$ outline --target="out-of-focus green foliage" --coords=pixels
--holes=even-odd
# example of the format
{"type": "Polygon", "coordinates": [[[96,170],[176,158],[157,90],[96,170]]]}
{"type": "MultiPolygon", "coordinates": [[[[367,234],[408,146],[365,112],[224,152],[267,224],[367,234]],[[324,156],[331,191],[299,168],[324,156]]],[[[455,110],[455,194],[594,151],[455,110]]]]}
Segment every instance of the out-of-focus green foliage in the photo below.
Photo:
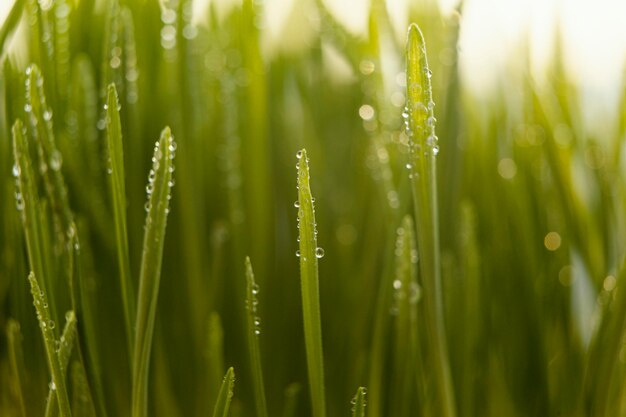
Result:
{"type": "Polygon", "coordinates": [[[212,4],[200,13],[191,0],[17,0],[0,35],[0,415],[145,416],[350,415],[363,416],[616,416],[626,410],[625,374],[626,278],[626,189],[623,144],[626,139],[626,93],[622,94],[617,118],[607,116],[601,138],[586,126],[579,87],[569,81],[558,42],[546,83],[538,83],[530,75],[527,50],[520,48],[508,78],[491,98],[479,100],[461,85],[457,63],[460,14],[442,15],[433,1],[412,2],[409,19],[421,26],[410,28],[407,64],[404,39],[398,39],[382,0],[372,1],[367,36],[356,36],[340,25],[320,0],[298,1],[283,35],[310,34],[300,47],[266,49],[262,3],[247,0],[222,13],[212,4]],[[302,184],[307,154],[314,169],[302,184]],[[255,284],[263,289],[261,303],[246,311],[256,300],[255,284]],[[254,277],[243,261],[248,254],[254,262],[254,277]],[[237,371],[237,390],[233,397],[234,367],[237,371]],[[438,141],[430,138],[436,122],[438,141]],[[68,333],[62,332],[68,310],[68,333]],[[294,157],[306,147],[304,159],[294,157]]]}

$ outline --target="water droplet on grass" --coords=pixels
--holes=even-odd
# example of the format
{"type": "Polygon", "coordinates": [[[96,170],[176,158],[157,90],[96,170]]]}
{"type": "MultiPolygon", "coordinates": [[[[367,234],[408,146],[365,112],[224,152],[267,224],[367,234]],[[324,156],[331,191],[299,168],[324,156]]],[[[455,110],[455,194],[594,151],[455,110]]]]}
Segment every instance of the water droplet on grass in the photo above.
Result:
{"type": "Polygon", "coordinates": [[[318,258],[319,259],[324,257],[325,253],[324,249],[321,247],[317,247],[315,253],[316,258],[318,258]]]}

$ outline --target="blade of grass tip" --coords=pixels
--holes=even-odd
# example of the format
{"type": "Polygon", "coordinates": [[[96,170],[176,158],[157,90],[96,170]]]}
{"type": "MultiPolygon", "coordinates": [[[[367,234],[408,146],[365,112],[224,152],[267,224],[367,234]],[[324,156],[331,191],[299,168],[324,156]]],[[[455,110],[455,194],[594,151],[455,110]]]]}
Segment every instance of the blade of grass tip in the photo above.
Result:
{"type": "Polygon", "coordinates": [[[317,246],[317,235],[313,200],[310,188],[308,160],[306,150],[302,149],[297,154],[298,162],[297,166],[298,170],[297,182],[298,186],[298,210],[299,250],[301,282],[303,313],[305,342],[312,408],[314,417],[326,417],[326,406],[324,386],[324,370],[320,308],[319,299],[318,261],[324,254],[323,249],[317,246]]]}
{"type": "Polygon", "coordinates": [[[257,417],[268,417],[261,360],[261,356],[259,344],[259,336],[261,332],[260,325],[260,319],[257,314],[258,306],[258,298],[259,286],[256,284],[250,258],[246,257],[245,261],[246,281],[247,281],[246,292],[247,326],[248,332],[248,347],[253,377],[254,394],[257,412],[257,417]]]}
{"type": "Polygon", "coordinates": [[[72,409],[75,417],[96,417],[95,409],[90,401],[90,390],[82,364],[78,361],[73,361],[71,367],[71,375],[70,375],[72,386],[72,409]]]}
{"type": "Polygon", "coordinates": [[[227,417],[231,401],[233,396],[233,392],[235,377],[235,375],[233,367],[230,367],[224,377],[223,382],[220,389],[214,409],[213,417],[227,417]]]}
{"type": "Polygon", "coordinates": [[[24,387],[25,381],[25,370],[23,358],[22,341],[22,336],[19,323],[13,319],[9,319],[7,323],[7,340],[9,359],[12,377],[11,381],[14,386],[19,405],[20,415],[23,417],[29,416],[26,410],[26,400],[24,396],[25,391],[24,387]]]}
{"type": "Polygon", "coordinates": [[[6,17],[4,22],[0,28],[0,59],[2,59],[7,50],[5,44],[7,40],[11,35],[17,27],[21,17],[24,6],[24,0],[15,0],[13,5],[9,13],[6,17]]]}
{"type": "MultiPolygon", "coordinates": [[[[74,344],[74,342],[76,335],[76,317],[73,311],[69,310],[66,314],[66,319],[65,326],[58,344],[57,354],[63,378],[65,378],[67,373],[67,369],[74,344]]],[[[45,414],[46,417],[54,417],[58,415],[58,402],[56,392],[56,390],[50,387],[47,400],[45,414]]]]}
{"type": "Polygon", "coordinates": [[[351,402],[352,406],[352,417],[365,417],[365,407],[366,405],[365,396],[368,390],[364,387],[359,387],[354,397],[351,402]]]}
{"type": "Polygon", "coordinates": [[[176,145],[168,126],[163,131],[159,140],[155,145],[152,168],[149,175],[149,180],[147,188],[148,200],[146,206],[147,211],[140,276],[133,354],[132,417],[143,417],[147,416],[148,381],[150,358],[159,288],[164,241],[169,204],[173,184],[172,175],[174,169],[173,162],[176,145]]]}
{"type": "Polygon", "coordinates": [[[36,181],[31,158],[29,152],[29,146],[26,133],[22,121],[18,119],[14,124],[12,129],[15,164],[13,167],[13,174],[15,178],[16,186],[16,205],[21,214],[22,223],[25,235],[28,257],[31,269],[41,279],[45,279],[44,268],[44,264],[41,245],[41,237],[42,233],[39,220],[38,210],[40,206],[36,185],[36,181]]]}
{"type": "Polygon", "coordinates": [[[450,373],[447,345],[445,334],[441,284],[439,235],[436,176],[436,156],[439,152],[438,141],[435,131],[434,104],[432,100],[431,73],[428,67],[424,37],[416,24],[409,26],[406,55],[407,65],[407,107],[404,114],[409,142],[410,161],[408,165],[412,182],[418,249],[421,257],[420,272],[423,282],[426,325],[428,334],[429,352],[433,359],[435,392],[437,396],[435,403],[440,405],[440,417],[454,417],[456,413],[453,390],[450,373]]]}
{"type": "Polygon", "coordinates": [[[209,317],[208,328],[208,347],[207,351],[208,373],[208,380],[209,394],[202,402],[204,410],[208,411],[215,403],[219,389],[219,381],[224,371],[223,328],[221,322],[220,315],[216,312],[212,312],[209,317]]]}
{"type": "Polygon", "coordinates": [[[54,329],[56,324],[51,319],[45,292],[40,288],[34,273],[31,272],[28,278],[31,286],[31,293],[33,297],[35,307],[40,328],[41,329],[49,367],[52,375],[52,381],[49,388],[56,392],[61,417],[71,417],[69,399],[66,388],[64,373],[58,356],[56,350],[56,343],[54,329]]]}
{"type": "Polygon", "coordinates": [[[297,411],[298,401],[301,390],[301,384],[296,382],[289,384],[285,390],[284,397],[284,402],[283,417],[297,417],[297,411]]]}
{"type": "Polygon", "coordinates": [[[125,177],[120,111],[118,96],[115,84],[109,84],[106,108],[107,142],[109,161],[110,185],[113,204],[115,231],[117,243],[118,264],[120,276],[120,283],[122,291],[122,300],[124,307],[128,348],[129,355],[132,355],[133,338],[132,334],[136,311],[133,284],[131,280],[126,212],[126,200],[125,177]]]}

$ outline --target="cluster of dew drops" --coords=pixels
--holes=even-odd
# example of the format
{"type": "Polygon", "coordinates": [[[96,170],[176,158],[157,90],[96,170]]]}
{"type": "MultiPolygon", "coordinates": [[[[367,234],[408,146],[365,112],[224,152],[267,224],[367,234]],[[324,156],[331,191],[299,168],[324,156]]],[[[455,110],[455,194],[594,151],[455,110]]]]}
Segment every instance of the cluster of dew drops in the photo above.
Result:
{"type": "MultiPolygon", "coordinates": [[[[304,215],[304,210],[300,206],[300,201],[296,200],[294,203],[294,207],[298,210],[298,222],[297,227],[300,228],[300,222],[304,215]]],[[[325,253],[324,249],[321,247],[316,247],[315,253],[315,257],[319,259],[324,257],[325,253]]],[[[297,163],[296,168],[298,171],[298,184],[296,188],[299,190],[300,175],[301,176],[307,175],[302,171],[300,171],[299,163],[297,163]]],[[[297,159],[301,159],[303,157],[303,153],[300,149],[296,154],[297,159]]],[[[317,230],[317,224],[313,224],[314,237],[316,238],[318,233],[317,230]]],[[[315,209],[313,205],[315,200],[312,196],[311,199],[312,207],[314,215],[315,209]]],[[[296,258],[301,256],[300,250],[296,250],[296,258]]],[[[296,241],[300,242],[300,237],[298,237],[296,241]]],[[[306,261],[306,256],[302,259],[306,261]]],[[[307,158],[307,163],[309,162],[307,158]]]]}
{"type": "MultiPolygon", "coordinates": [[[[425,143],[427,148],[434,157],[439,153],[438,137],[435,132],[436,119],[434,116],[434,110],[435,104],[432,98],[426,103],[419,101],[412,103],[413,109],[410,108],[411,103],[407,100],[407,104],[404,109],[402,115],[404,122],[404,132],[409,140],[409,147],[412,154],[419,149],[420,145],[415,143],[413,139],[415,133],[411,127],[412,123],[411,116],[413,110],[417,110],[425,119],[425,126],[416,125],[415,128],[420,136],[425,131],[427,135],[425,143]]],[[[422,90],[422,86],[418,83],[412,83],[409,87],[415,95],[421,96],[422,90]]],[[[432,77],[432,71],[426,68],[423,73],[428,80],[432,77]]],[[[409,170],[413,169],[411,163],[407,163],[406,166],[409,170]]]]}
{"type": "MultiPolygon", "coordinates": [[[[151,208],[151,196],[154,190],[154,185],[156,174],[159,169],[163,157],[163,153],[160,147],[160,141],[156,141],[152,161],[152,167],[149,173],[148,179],[148,183],[146,187],[147,201],[144,207],[147,213],[151,208]]],[[[177,145],[172,135],[170,135],[166,144],[168,147],[169,155],[169,159],[173,161],[177,147],[177,145]]],[[[175,184],[174,178],[171,178],[168,183],[168,187],[171,189],[175,184]]],[[[175,169],[173,163],[170,163],[168,170],[172,175],[175,169]]],[[[168,205],[172,195],[168,191],[167,195],[168,205]]],[[[166,214],[169,213],[169,206],[165,211],[166,214]]]]}
{"type": "Polygon", "coordinates": [[[254,334],[258,336],[261,334],[261,318],[257,315],[258,309],[258,295],[260,290],[259,285],[254,282],[253,281],[251,289],[251,296],[246,301],[246,309],[249,310],[253,317],[254,334]]]}

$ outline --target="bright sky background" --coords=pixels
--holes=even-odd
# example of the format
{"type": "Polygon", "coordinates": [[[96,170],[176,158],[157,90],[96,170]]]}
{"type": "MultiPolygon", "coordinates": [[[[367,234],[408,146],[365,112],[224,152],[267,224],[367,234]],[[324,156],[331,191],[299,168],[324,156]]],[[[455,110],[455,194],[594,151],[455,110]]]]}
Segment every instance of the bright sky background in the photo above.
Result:
{"type": "MultiPolygon", "coordinates": [[[[477,92],[488,92],[496,76],[504,70],[509,54],[516,50],[512,46],[518,44],[529,32],[535,68],[540,72],[541,65],[550,57],[555,24],[560,22],[564,34],[565,50],[568,68],[587,93],[602,102],[613,102],[621,88],[621,80],[626,59],[626,0],[466,0],[463,12],[461,43],[461,65],[467,85],[477,92]]],[[[370,0],[325,0],[330,10],[354,33],[365,33],[367,14],[370,0]]],[[[280,28],[284,25],[294,6],[300,0],[265,0],[265,9],[270,41],[283,42],[280,28]]],[[[408,25],[405,12],[408,0],[387,0],[391,16],[400,31],[408,25]]],[[[12,4],[12,0],[0,0],[0,22],[12,4]]],[[[452,10],[457,0],[439,0],[445,12],[452,10]]],[[[197,0],[197,3],[215,1],[225,8],[239,0],[197,0]]]]}

